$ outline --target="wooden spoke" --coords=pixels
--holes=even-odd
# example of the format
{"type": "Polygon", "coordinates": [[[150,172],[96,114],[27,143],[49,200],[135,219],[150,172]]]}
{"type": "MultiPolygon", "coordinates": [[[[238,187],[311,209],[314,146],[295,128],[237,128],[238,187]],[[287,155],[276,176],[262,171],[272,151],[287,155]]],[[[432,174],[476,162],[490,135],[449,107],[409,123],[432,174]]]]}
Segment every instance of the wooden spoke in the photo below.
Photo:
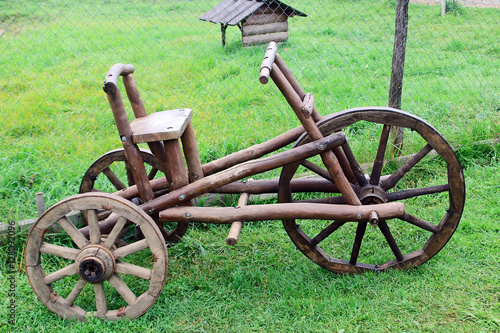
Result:
{"type": "MultiPolygon", "coordinates": [[[[323,135],[342,131],[347,139],[342,149],[355,178],[355,183],[351,182],[352,189],[363,205],[374,205],[373,216],[377,216],[377,204],[399,201],[405,205],[405,214],[399,218],[403,223],[388,224],[384,219],[375,219],[386,241],[380,242],[381,237],[365,237],[367,222],[353,216],[345,217],[350,223],[323,221],[316,219],[283,219],[285,230],[299,250],[310,259],[326,269],[339,273],[357,273],[368,270],[407,269],[420,265],[430,259],[443,248],[457,227],[463,211],[465,196],[465,184],[460,164],[450,145],[438,131],[421,119],[409,113],[391,108],[376,107],[350,109],[324,117],[316,124],[323,135]],[[405,130],[405,144],[399,147],[402,156],[390,161],[383,161],[387,153],[391,127],[398,127],[405,130]],[[384,169],[394,168],[395,172],[388,175],[381,175],[384,169]],[[376,140],[373,135],[376,128],[383,130],[376,140]],[[371,169],[369,179],[365,176],[362,168],[371,169]],[[358,228],[351,228],[352,223],[356,223],[358,228]]],[[[314,189],[306,200],[294,201],[300,197],[300,191],[292,186],[292,180],[297,178],[301,161],[284,166],[280,175],[278,199],[280,203],[306,202],[311,204],[311,210],[315,210],[313,204],[346,204],[341,188],[338,196],[326,197],[323,189],[314,189]]],[[[296,143],[296,147],[311,141],[305,133],[296,143]]],[[[302,163],[308,167],[308,162],[302,163]]]]}
{"type": "Polygon", "coordinates": [[[45,284],[50,284],[54,282],[77,273],[77,269],[75,264],[73,263],[59,270],[48,275],[43,279],[45,284]]]}
{"type": "Polygon", "coordinates": [[[139,266],[124,262],[118,262],[116,266],[116,272],[121,274],[130,275],[143,279],[149,280],[151,279],[151,275],[152,273],[150,269],[144,268],[139,266]]]}
{"type": "Polygon", "coordinates": [[[49,208],[35,223],[27,238],[25,255],[26,273],[30,284],[38,298],[49,310],[64,318],[75,318],[84,322],[90,314],[113,321],[117,316],[132,319],[144,314],[153,304],[159,296],[166,279],[168,260],[166,245],[157,224],[141,209],[131,202],[115,195],[89,192],[70,197],[49,208]],[[52,238],[44,238],[44,230],[58,222],[76,242],[80,249],[50,243],[52,238]],[[105,206],[117,221],[103,245],[100,244],[99,217],[96,212],[105,206]],[[141,229],[144,239],[117,249],[113,245],[120,239],[120,235],[129,223],[141,229]],[[91,242],[69,222],[68,216],[74,212],[86,212],[89,225],[91,242]],[[147,268],[128,263],[120,262],[119,259],[146,248],[153,254],[153,260],[148,261],[147,268]],[[85,304],[86,297],[79,297],[87,284],[91,284],[94,291],[94,299],[85,304]],[[66,260],[44,260],[41,253],[75,261],[68,265],[66,260]],[[118,274],[124,274],[134,282],[128,284],[118,274]],[[69,277],[76,273],[79,277],[74,285],[67,285],[75,280],[69,277]],[[59,296],[67,293],[67,287],[71,291],[66,299],[59,296]],[[113,287],[105,290],[104,283],[113,287]],[[51,273],[46,272],[48,267],[51,273]]]}
{"type": "Polygon", "coordinates": [[[127,219],[123,217],[120,217],[110,233],[107,237],[103,245],[104,248],[110,249],[118,240],[122,233],[122,231],[127,221],[127,219]]]}
{"type": "Polygon", "coordinates": [[[307,160],[303,160],[305,161],[302,161],[302,165],[311,171],[328,180],[332,182],[333,182],[333,180],[331,176],[328,171],[329,170],[324,169],[317,165],[307,160]]]}
{"type": "Polygon", "coordinates": [[[373,166],[372,171],[370,178],[370,185],[378,185],[380,178],[384,162],[384,157],[386,149],[391,125],[384,125],[382,131],[376,156],[373,166]]]}
{"type": "Polygon", "coordinates": [[[311,244],[315,246],[325,239],[334,232],[340,227],[345,224],[346,221],[334,221],[334,222],[324,229],[315,237],[311,240],[311,244]]]}
{"type": "Polygon", "coordinates": [[[449,184],[444,184],[442,185],[431,186],[427,187],[414,189],[404,190],[399,191],[390,193],[387,194],[388,200],[390,202],[402,200],[422,196],[450,191],[450,187],[449,184]]]}
{"type": "Polygon", "coordinates": [[[407,213],[405,213],[401,220],[405,221],[425,230],[429,231],[433,233],[437,233],[439,231],[439,227],[436,225],[407,213]]]}
{"type": "Polygon", "coordinates": [[[90,210],[86,211],[87,220],[89,228],[89,236],[91,244],[100,244],[101,240],[101,235],[99,227],[99,223],[98,219],[97,212],[96,210],[90,210]]]}
{"type": "Polygon", "coordinates": [[[107,280],[112,287],[118,292],[127,303],[129,305],[133,305],[137,300],[137,298],[133,292],[125,283],[119,276],[119,275],[115,273],[107,280]]]}
{"type": "Polygon", "coordinates": [[[70,236],[73,241],[80,249],[88,245],[89,243],[88,239],[76,228],[74,224],[70,222],[68,218],[66,216],[62,216],[57,222],[62,229],[70,236]]]}
{"type": "Polygon", "coordinates": [[[66,247],[48,243],[43,243],[40,247],[40,252],[43,253],[56,256],[59,257],[72,260],[75,260],[80,251],[79,250],[66,247]]]}
{"type": "Polygon", "coordinates": [[[384,220],[380,220],[378,224],[378,226],[382,233],[385,237],[391,249],[395,256],[398,261],[403,261],[404,259],[403,255],[400,250],[395,240],[390,231],[386,221],[384,220]]]}
{"type": "Polygon", "coordinates": [[[148,248],[148,244],[146,239],[142,239],[142,240],[134,242],[134,243],[121,247],[115,250],[114,253],[116,259],[120,259],[125,257],[131,254],[138,252],[147,248],[148,248]]]}
{"type": "Polygon", "coordinates": [[[358,162],[352,151],[348,142],[347,142],[341,146],[347,159],[348,160],[354,175],[356,179],[359,186],[364,186],[368,184],[368,182],[366,179],[358,162]]]}
{"type": "Polygon", "coordinates": [[[367,222],[359,222],[356,230],[356,234],[349,262],[352,265],[356,265],[359,254],[359,253],[366,229],[367,225],[367,222]]]}
{"type": "Polygon", "coordinates": [[[153,167],[150,172],[149,171],[148,178],[149,180],[153,180],[158,172],[159,170],[157,168],[153,167]]]}
{"type": "Polygon", "coordinates": [[[428,143],[423,149],[413,156],[399,169],[391,175],[388,179],[384,180],[382,184],[382,188],[386,191],[394,187],[399,180],[412,168],[426,156],[432,149],[432,148],[428,143]]]}
{"type": "Polygon", "coordinates": [[[126,184],[125,186],[123,183],[108,166],[103,171],[103,173],[111,183],[112,183],[116,190],[122,190],[126,188],[126,184]]]}
{"type": "Polygon", "coordinates": [[[107,310],[106,299],[105,294],[104,287],[102,282],[98,283],[93,284],[94,291],[96,304],[97,314],[99,317],[103,317],[106,314],[107,310]]]}
{"type": "Polygon", "coordinates": [[[86,285],[87,283],[85,280],[81,279],[80,279],[75,286],[68,296],[65,301],[65,305],[68,306],[72,306],[74,302],[81,292],[86,285]]]}

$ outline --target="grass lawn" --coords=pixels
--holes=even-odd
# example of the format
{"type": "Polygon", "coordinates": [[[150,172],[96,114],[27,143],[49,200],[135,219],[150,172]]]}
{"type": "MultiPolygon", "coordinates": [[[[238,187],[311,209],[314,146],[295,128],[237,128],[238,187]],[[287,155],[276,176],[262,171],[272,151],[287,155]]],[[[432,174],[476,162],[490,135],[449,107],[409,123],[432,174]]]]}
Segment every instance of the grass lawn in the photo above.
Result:
{"type": "MultiPolygon", "coordinates": [[[[450,141],[463,165],[467,189],[466,208],[459,227],[445,248],[433,259],[414,270],[341,276],[320,268],[297,251],[279,222],[261,222],[245,225],[240,241],[234,248],[224,244],[229,227],[200,224],[192,225],[180,243],[169,247],[169,270],[166,284],[157,302],[144,316],[132,321],[107,322],[92,318],[87,324],[63,320],[48,311],[32,292],[24,271],[24,234],[15,237],[16,274],[11,274],[7,263],[12,253],[5,241],[0,246],[0,299],[0,332],[106,331],[229,332],[494,332],[500,330],[499,279],[500,227],[499,148],[476,143],[500,137],[500,82],[498,78],[500,59],[498,8],[464,8],[460,15],[440,16],[440,7],[411,4],[402,107],[432,124],[450,141]],[[16,300],[16,326],[8,325],[9,302],[16,300]],[[11,297],[8,280],[15,276],[15,297],[11,297]]],[[[78,192],[82,176],[93,161],[109,150],[120,147],[114,121],[101,86],[104,75],[113,63],[132,63],[136,68],[136,81],[148,112],[191,106],[201,158],[204,163],[268,139],[299,124],[275,86],[258,84],[258,69],[266,46],[241,48],[238,28],[228,29],[227,48],[221,48],[219,27],[196,19],[219,1],[85,2],[51,1],[40,2],[24,1],[0,1],[0,222],[14,221],[36,217],[35,193],[44,192],[48,206],[78,192]]],[[[348,1],[286,2],[310,16],[290,20],[291,39],[278,50],[306,91],[314,92],[317,109],[324,115],[357,106],[386,105],[390,76],[394,19],[393,2],[348,1]]],[[[369,145],[369,130],[358,143],[357,150],[369,145]]],[[[430,177],[424,169],[419,178],[430,177]]]]}
{"type": "MultiPolygon", "coordinates": [[[[150,332],[156,331],[189,332],[240,332],[244,331],[289,332],[491,332],[498,331],[500,322],[498,297],[500,293],[498,255],[500,248],[498,219],[500,207],[494,203],[498,202],[499,159],[485,165],[475,165],[465,169],[468,191],[467,208],[458,229],[446,247],[434,258],[418,268],[407,271],[390,271],[378,274],[336,275],[317,266],[295,249],[279,222],[265,222],[245,225],[239,242],[234,248],[224,244],[228,229],[224,226],[202,225],[192,226],[181,243],[169,248],[170,265],[166,284],[158,300],[146,314],[132,321],[111,322],[92,319],[86,324],[63,320],[51,313],[36,299],[21,268],[16,275],[16,326],[19,332],[92,331],[112,332],[122,329],[150,332]]],[[[6,299],[1,309],[4,319],[7,305],[6,299]]],[[[3,331],[13,331],[3,322],[3,331]]],[[[2,283],[2,294],[8,286],[2,283]]],[[[2,256],[7,251],[3,245],[2,256]]]]}

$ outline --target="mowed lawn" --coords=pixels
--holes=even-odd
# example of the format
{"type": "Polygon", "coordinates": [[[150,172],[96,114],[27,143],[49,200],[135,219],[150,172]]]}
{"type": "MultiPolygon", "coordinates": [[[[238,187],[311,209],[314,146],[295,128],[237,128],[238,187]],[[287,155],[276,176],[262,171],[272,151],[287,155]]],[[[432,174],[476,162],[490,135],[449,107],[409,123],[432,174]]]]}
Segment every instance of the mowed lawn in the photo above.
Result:
{"type": "MultiPolygon", "coordinates": [[[[411,5],[402,108],[430,122],[450,141],[463,165],[467,189],[466,207],[460,225],[446,247],[425,265],[405,272],[391,271],[380,274],[337,275],[320,268],[297,251],[279,222],[266,221],[245,225],[239,243],[233,248],[224,243],[229,227],[194,223],[180,243],[168,247],[170,264],[166,285],[155,305],[143,316],[132,321],[108,322],[92,318],[86,324],[65,320],[51,313],[36,299],[24,271],[24,233],[15,238],[16,272],[11,275],[7,262],[11,252],[4,238],[0,250],[0,294],[4,300],[0,309],[0,331],[5,332],[103,331],[232,332],[494,332],[500,330],[499,279],[500,228],[499,147],[489,143],[500,136],[500,82],[498,75],[500,59],[498,8],[463,8],[463,13],[440,16],[439,6],[411,5]],[[10,300],[15,299],[16,326],[7,323],[10,300]],[[15,297],[10,297],[8,279],[15,275],[15,297]]],[[[267,139],[299,125],[292,112],[274,85],[260,86],[257,72],[266,46],[241,47],[239,29],[228,29],[228,46],[221,48],[219,27],[196,19],[219,1],[81,2],[52,1],[40,3],[28,1],[1,1],[0,6],[0,222],[16,221],[36,217],[35,193],[43,191],[48,206],[78,192],[83,174],[96,158],[120,144],[109,105],[101,88],[105,73],[114,62],[132,63],[136,68],[135,77],[148,112],[190,106],[203,164],[267,139]]],[[[323,115],[358,106],[387,104],[395,13],[391,1],[321,2],[316,0],[305,3],[296,1],[288,3],[310,16],[290,20],[291,38],[279,51],[305,89],[315,94],[317,110],[323,115]]],[[[361,136],[357,144],[361,150],[367,141],[361,136]]],[[[278,171],[265,177],[279,177],[278,171]]]]}

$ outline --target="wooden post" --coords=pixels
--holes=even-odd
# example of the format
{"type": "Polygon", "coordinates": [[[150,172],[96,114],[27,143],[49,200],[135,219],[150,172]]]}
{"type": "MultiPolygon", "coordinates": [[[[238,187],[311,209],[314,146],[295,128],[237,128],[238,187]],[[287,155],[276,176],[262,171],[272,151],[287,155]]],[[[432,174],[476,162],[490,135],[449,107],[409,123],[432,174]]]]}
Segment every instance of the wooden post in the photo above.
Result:
{"type": "Polygon", "coordinates": [[[222,44],[223,48],[225,46],[226,32],[228,25],[226,24],[221,23],[221,30],[222,40],[222,44]]]}
{"type": "Polygon", "coordinates": [[[38,217],[39,217],[44,213],[46,209],[44,197],[44,193],[42,192],[37,192],[36,195],[36,202],[38,217]]]}
{"type": "MultiPolygon", "coordinates": [[[[388,105],[399,110],[401,107],[401,100],[403,84],[404,65],[405,57],[408,22],[408,8],[409,0],[398,0],[396,7],[395,36],[393,54],[391,78],[389,93],[389,100],[388,105]]],[[[396,147],[401,147],[403,143],[403,133],[401,128],[393,126],[392,131],[393,142],[396,147]]]]}
{"type": "MultiPolygon", "coordinates": [[[[242,226],[242,221],[232,221],[230,230],[226,239],[226,243],[229,245],[234,246],[238,241],[242,226]]],[[[237,208],[240,208],[247,205],[249,197],[249,193],[242,193],[238,201],[238,205],[237,208]]]]}
{"type": "Polygon", "coordinates": [[[188,172],[189,178],[191,182],[195,181],[204,177],[203,171],[202,167],[198,148],[195,135],[194,129],[190,121],[181,137],[182,146],[184,154],[188,168],[188,172]]]}

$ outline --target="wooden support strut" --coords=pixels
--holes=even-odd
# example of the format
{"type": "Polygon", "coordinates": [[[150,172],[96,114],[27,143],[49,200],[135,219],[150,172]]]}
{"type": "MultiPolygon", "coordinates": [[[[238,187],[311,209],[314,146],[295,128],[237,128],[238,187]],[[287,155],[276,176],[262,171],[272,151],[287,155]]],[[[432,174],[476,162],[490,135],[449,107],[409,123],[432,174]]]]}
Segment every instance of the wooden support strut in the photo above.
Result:
{"type": "Polygon", "coordinates": [[[126,155],[131,167],[135,182],[138,187],[140,196],[144,203],[153,199],[154,199],[154,195],[150,185],[140,152],[137,146],[133,143],[132,136],[132,131],[129,122],[119,90],[116,86],[114,91],[107,94],[110,104],[125,152],[126,155]]]}
{"type": "MultiPolygon", "coordinates": [[[[305,106],[311,108],[310,114],[315,122],[321,121],[321,116],[317,110],[314,106],[314,99],[311,100],[304,91],[298,82],[289,68],[277,52],[276,52],[274,61],[284,76],[295,92],[303,102],[305,106]]],[[[333,151],[337,158],[348,180],[354,183],[357,180],[352,171],[352,168],[345,154],[340,147],[336,147],[333,151]]]]}
{"type": "Polygon", "coordinates": [[[299,126],[263,143],[257,144],[247,148],[223,157],[205,164],[202,166],[202,170],[205,176],[210,175],[229,168],[240,163],[259,158],[272,152],[276,151],[297,140],[304,132],[303,126],[299,126]]]}
{"type": "Polygon", "coordinates": [[[349,221],[361,223],[366,223],[370,221],[375,222],[375,219],[386,220],[396,218],[402,218],[405,214],[405,204],[397,202],[380,204],[359,206],[347,205],[298,203],[281,203],[270,205],[257,205],[243,206],[238,208],[232,207],[173,207],[160,212],[160,219],[164,222],[172,221],[195,222],[201,222],[219,224],[228,224],[235,220],[247,222],[254,221],[270,220],[303,219],[315,219],[349,221]]]}
{"type": "MultiPolygon", "coordinates": [[[[242,225],[242,221],[235,221],[231,223],[231,227],[227,237],[226,240],[226,244],[234,246],[238,241],[238,239],[241,231],[242,225]]],[[[242,193],[238,201],[238,204],[236,208],[240,208],[247,205],[249,197],[249,193],[242,193]]]]}
{"type": "Polygon", "coordinates": [[[196,141],[195,133],[191,122],[190,121],[181,137],[182,147],[188,168],[189,180],[192,182],[196,181],[204,177],[204,173],[202,168],[201,161],[198,148],[196,141]]]}
{"type": "MultiPolygon", "coordinates": [[[[130,74],[123,77],[123,82],[126,89],[126,92],[132,108],[136,119],[139,118],[145,117],[148,115],[139,93],[138,89],[132,74],[130,74]]],[[[164,172],[168,184],[170,184],[171,177],[168,165],[168,160],[166,152],[164,146],[159,142],[147,142],[148,146],[153,153],[158,159],[160,163],[162,170],[160,171],[164,172]]]]}
{"type": "MultiPolygon", "coordinates": [[[[283,74],[278,66],[274,62],[270,75],[278,88],[283,94],[294,111],[311,139],[315,141],[323,138],[323,136],[312,117],[306,118],[302,111],[303,102],[292,86],[283,74]]],[[[346,202],[353,205],[361,205],[361,202],[353,190],[348,180],[342,170],[342,168],[336,156],[331,151],[327,151],[321,154],[321,157],[331,176],[345,198],[346,202]]]]}

